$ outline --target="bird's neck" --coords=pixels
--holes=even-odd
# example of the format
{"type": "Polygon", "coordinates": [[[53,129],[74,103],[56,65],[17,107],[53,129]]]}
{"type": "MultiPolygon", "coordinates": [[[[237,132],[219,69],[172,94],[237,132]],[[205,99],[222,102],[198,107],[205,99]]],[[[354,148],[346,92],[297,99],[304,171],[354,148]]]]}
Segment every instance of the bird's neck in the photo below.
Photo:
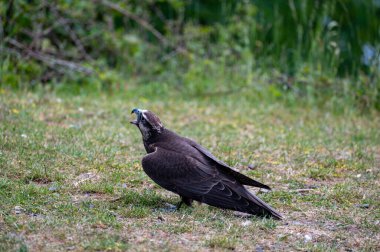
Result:
{"type": "Polygon", "coordinates": [[[155,150],[154,144],[157,144],[161,142],[165,142],[168,138],[172,138],[172,137],[177,135],[173,132],[164,128],[159,134],[154,134],[149,136],[149,138],[145,139],[143,137],[143,143],[145,148],[148,154],[149,153],[154,152],[155,150]]]}
{"type": "Polygon", "coordinates": [[[143,143],[145,148],[148,154],[149,153],[154,152],[155,148],[152,145],[155,143],[159,142],[162,137],[162,136],[160,135],[165,134],[165,130],[161,131],[163,132],[151,134],[147,136],[147,137],[143,135],[143,143]]]}

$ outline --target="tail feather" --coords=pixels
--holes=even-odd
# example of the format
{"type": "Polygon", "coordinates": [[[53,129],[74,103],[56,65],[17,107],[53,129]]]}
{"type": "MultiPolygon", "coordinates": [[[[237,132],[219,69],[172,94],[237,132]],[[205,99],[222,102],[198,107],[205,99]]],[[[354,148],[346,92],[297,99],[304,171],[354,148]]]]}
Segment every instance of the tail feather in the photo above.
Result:
{"type": "MultiPolygon", "coordinates": [[[[279,220],[283,219],[283,216],[277,211],[258,197],[247,191],[247,194],[249,199],[253,204],[261,207],[263,211],[261,212],[264,212],[260,215],[268,215],[274,218],[279,220]]],[[[250,212],[253,214],[257,214],[257,212],[250,212]]],[[[256,208],[252,209],[253,210],[256,208]]]]}
{"type": "Polygon", "coordinates": [[[246,188],[241,185],[234,184],[228,181],[227,184],[223,184],[223,187],[214,187],[210,190],[208,194],[203,195],[199,201],[203,202],[210,205],[226,209],[229,209],[265,217],[272,217],[275,219],[281,220],[283,218],[281,214],[274,209],[262,200],[253,194],[249,192],[246,188]]]}
{"type": "Polygon", "coordinates": [[[250,203],[249,206],[243,206],[240,211],[245,212],[251,214],[262,216],[271,216],[276,219],[280,220],[283,218],[281,214],[261,199],[249,191],[243,186],[242,185],[234,184],[230,181],[226,183],[228,183],[230,188],[233,188],[233,191],[239,195],[244,198],[250,203]]]}

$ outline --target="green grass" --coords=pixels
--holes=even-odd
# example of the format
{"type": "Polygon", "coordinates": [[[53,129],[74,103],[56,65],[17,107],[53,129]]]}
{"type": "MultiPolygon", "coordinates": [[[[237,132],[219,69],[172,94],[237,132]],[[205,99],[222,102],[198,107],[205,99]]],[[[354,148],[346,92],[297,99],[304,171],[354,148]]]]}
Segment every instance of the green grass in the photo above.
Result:
{"type": "Polygon", "coordinates": [[[38,251],[65,250],[104,250],[118,251],[130,249],[137,250],[226,250],[251,251],[256,249],[271,250],[336,251],[349,249],[367,251],[379,251],[380,189],[379,185],[380,155],[379,113],[371,112],[364,115],[353,110],[337,113],[327,107],[305,106],[284,106],[284,102],[265,102],[240,93],[227,96],[195,97],[181,101],[176,94],[161,97],[147,88],[116,95],[84,95],[73,96],[51,92],[27,92],[3,90],[0,94],[0,250],[38,251]],[[178,197],[158,187],[142,171],[140,161],[145,153],[138,130],[127,122],[131,119],[130,110],[135,107],[150,109],[158,114],[167,127],[202,144],[223,160],[246,174],[271,186],[274,191],[266,193],[253,190],[286,216],[283,221],[240,217],[231,212],[196,204],[191,208],[185,207],[177,212],[165,211],[166,203],[177,204],[178,197]],[[251,164],[255,165],[254,171],[247,168],[251,164]],[[369,208],[359,207],[367,203],[369,208]]]}

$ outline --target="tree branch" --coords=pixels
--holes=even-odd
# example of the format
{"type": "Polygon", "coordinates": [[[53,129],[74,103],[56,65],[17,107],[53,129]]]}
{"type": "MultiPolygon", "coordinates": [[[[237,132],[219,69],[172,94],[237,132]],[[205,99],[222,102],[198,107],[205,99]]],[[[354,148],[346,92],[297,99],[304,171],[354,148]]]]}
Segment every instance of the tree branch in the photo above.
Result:
{"type": "Polygon", "coordinates": [[[165,37],[162,33],[161,33],[145,20],[143,19],[123,8],[117,4],[110,2],[106,0],[94,0],[92,1],[97,2],[105,6],[122,14],[128,18],[131,19],[137,23],[142,27],[153,34],[164,46],[168,46],[174,49],[176,52],[183,53],[187,52],[186,49],[180,46],[174,45],[168,40],[165,37]]]}
{"type": "Polygon", "coordinates": [[[53,68],[59,66],[64,67],[72,71],[83,73],[87,75],[93,74],[94,72],[92,69],[88,68],[76,63],[70,61],[59,59],[54,58],[50,56],[37,51],[33,51],[17,41],[9,38],[10,39],[6,39],[6,43],[7,43],[20,50],[26,53],[33,58],[42,62],[53,68]]]}
{"type": "Polygon", "coordinates": [[[110,2],[106,0],[93,0],[105,6],[122,14],[128,18],[131,19],[137,23],[145,29],[152,33],[162,44],[166,45],[170,45],[169,41],[157,30],[145,20],[132,13],[125,9],[121,7],[117,4],[110,2]]]}

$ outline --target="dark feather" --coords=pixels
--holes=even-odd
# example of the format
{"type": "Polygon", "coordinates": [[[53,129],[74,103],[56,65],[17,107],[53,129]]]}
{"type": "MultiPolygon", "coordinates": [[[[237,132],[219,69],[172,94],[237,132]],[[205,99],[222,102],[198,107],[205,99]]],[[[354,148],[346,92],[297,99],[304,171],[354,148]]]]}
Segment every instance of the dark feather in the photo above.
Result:
{"type": "Polygon", "coordinates": [[[227,174],[221,173],[215,168],[211,168],[203,164],[195,159],[176,152],[164,149],[160,147],[156,147],[156,151],[145,156],[142,163],[145,172],[158,184],[164,188],[178,194],[182,197],[189,198],[220,208],[235,210],[261,216],[272,216],[280,220],[281,215],[268,205],[245,189],[242,184],[227,174]]]}
{"type": "MultiPolygon", "coordinates": [[[[171,131],[164,128],[158,117],[149,111],[144,111],[143,117],[147,119],[146,121],[141,120],[136,123],[143,135],[143,141],[148,154],[143,158],[142,163],[143,168],[147,175],[160,186],[181,196],[182,201],[189,206],[193,199],[219,208],[235,210],[261,216],[271,216],[277,219],[283,218],[278,212],[256,196],[248,191],[243,185],[246,185],[269,189],[269,187],[242,174],[234,170],[226,164],[215,157],[206,149],[190,139],[184,138],[171,131]]],[[[139,113],[139,110],[133,113],[139,113]]]]}
{"type": "Polygon", "coordinates": [[[268,186],[252,179],[236,171],[223,162],[219,160],[214,156],[206,149],[193,141],[190,141],[190,142],[194,148],[195,148],[210,159],[211,160],[218,164],[220,169],[222,169],[225,173],[229,174],[240,182],[241,184],[246,185],[262,188],[269,190],[271,190],[272,189],[268,186]]]}

